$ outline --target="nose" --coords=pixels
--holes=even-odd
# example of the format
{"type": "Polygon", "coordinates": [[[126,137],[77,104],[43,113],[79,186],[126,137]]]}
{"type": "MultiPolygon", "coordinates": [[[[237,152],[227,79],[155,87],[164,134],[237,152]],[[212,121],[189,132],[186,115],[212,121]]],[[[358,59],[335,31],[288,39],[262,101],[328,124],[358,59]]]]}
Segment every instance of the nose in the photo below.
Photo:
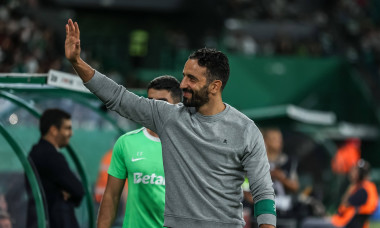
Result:
{"type": "Polygon", "coordinates": [[[188,88],[187,87],[187,82],[186,77],[183,77],[183,78],[180,84],[180,89],[188,88]]]}

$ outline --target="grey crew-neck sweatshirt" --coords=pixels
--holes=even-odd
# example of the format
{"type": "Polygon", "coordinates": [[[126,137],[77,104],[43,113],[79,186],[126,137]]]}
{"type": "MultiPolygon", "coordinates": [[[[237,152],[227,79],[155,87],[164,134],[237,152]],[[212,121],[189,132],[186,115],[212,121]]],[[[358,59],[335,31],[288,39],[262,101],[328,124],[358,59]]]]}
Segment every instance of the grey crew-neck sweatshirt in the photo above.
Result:
{"type": "MultiPolygon", "coordinates": [[[[246,174],[249,180],[251,193],[255,202],[266,199],[274,200],[274,195],[267,157],[262,135],[252,120],[234,108],[227,104],[225,110],[215,115],[205,116],[199,113],[193,108],[186,107],[182,104],[173,105],[163,101],[148,99],[136,95],[96,71],[94,77],[84,85],[101,100],[109,109],[154,131],[159,135],[162,145],[166,189],[165,200],[164,226],[177,228],[228,228],[240,228],[244,226],[244,221],[242,217],[242,206],[241,202],[243,197],[241,186],[246,174]]],[[[258,224],[262,223],[275,225],[276,217],[271,214],[263,214],[258,216],[258,224]]]]}

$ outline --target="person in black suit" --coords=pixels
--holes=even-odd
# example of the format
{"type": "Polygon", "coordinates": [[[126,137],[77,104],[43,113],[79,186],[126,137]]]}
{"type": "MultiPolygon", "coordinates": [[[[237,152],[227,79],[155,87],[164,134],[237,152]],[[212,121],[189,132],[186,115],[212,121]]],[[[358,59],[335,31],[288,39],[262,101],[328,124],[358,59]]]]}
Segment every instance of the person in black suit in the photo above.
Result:
{"type": "MultiPolygon", "coordinates": [[[[54,228],[75,228],[79,227],[78,221],[76,220],[74,208],[79,206],[84,194],[84,189],[81,183],[75,174],[70,169],[68,163],[63,155],[57,149],[67,146],[72,135],[72,128],[71,115],[59,109],[48,109],[42,115],[40,121],[40,129],[41,137],[38,143],[33,146],[29,154],[29,160],[34,168],[44,191],[45,198],[47,206],[47,211],[49,219],[49,227],[54,228]]],[[[35,206],[33,198],[29,196],[28,218],[27,227],[37,227],[36,220],[35,206]]]]}

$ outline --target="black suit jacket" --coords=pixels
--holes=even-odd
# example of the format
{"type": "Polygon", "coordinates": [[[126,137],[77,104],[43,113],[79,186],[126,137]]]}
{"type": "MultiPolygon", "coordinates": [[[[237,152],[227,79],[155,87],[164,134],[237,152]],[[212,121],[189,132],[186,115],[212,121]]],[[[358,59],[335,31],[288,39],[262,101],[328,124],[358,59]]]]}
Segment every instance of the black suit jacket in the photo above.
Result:
{"type": "MultiPolygon", "coordinates": [[[[70,169],[65,157],[60,153],[59,153],[53,145],[44,139],[41,139],[37,144],[33,146],[29,154],[29,159],[34,167],[39,180],[42,185],[47,205],[47,210],[49,218],[49,223],[51,228],[74,228],[79,227],[75,215],[74,208],[80,205],[80,203],[84,195],[84,189],[81,183],[74,173],[70,169]],[[64,200],[62,191],[68,192],[71,196],[68,201],[64,200]]],[[[35,207],[33,198],[29,196],[28,221],[28,227],[34,227],[36,224],[36,218],[30,218],[35,216],[35,207]]]]}

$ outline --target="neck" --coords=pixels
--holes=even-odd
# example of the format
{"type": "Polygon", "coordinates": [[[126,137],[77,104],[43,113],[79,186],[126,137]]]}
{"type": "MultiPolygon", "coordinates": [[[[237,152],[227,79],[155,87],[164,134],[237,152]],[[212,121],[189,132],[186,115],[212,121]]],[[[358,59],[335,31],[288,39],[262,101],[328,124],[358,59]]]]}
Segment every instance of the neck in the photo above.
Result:
{"type": "Polygon", "coordinates": [[[158,135],[153,131],[147,128],[147,132],[151,135],[158,138],[158,135]]]}
{"type": "Polygon", "coordinates": [[[206,116],[213,115],[217,114],[223,111],[226,107],[222,100],[222,98],[221,96],[217,96],[213,98],[210,98],[209,102],[198,108],[197,111],[201,114],[206,116]]]}
{"type": "Polygon", "coordinates": [[[52,136],[48,135],[44,136],[42,138],[50,143],[51,143],[58,151],[59,147],[57,143],[52,136]]]}

